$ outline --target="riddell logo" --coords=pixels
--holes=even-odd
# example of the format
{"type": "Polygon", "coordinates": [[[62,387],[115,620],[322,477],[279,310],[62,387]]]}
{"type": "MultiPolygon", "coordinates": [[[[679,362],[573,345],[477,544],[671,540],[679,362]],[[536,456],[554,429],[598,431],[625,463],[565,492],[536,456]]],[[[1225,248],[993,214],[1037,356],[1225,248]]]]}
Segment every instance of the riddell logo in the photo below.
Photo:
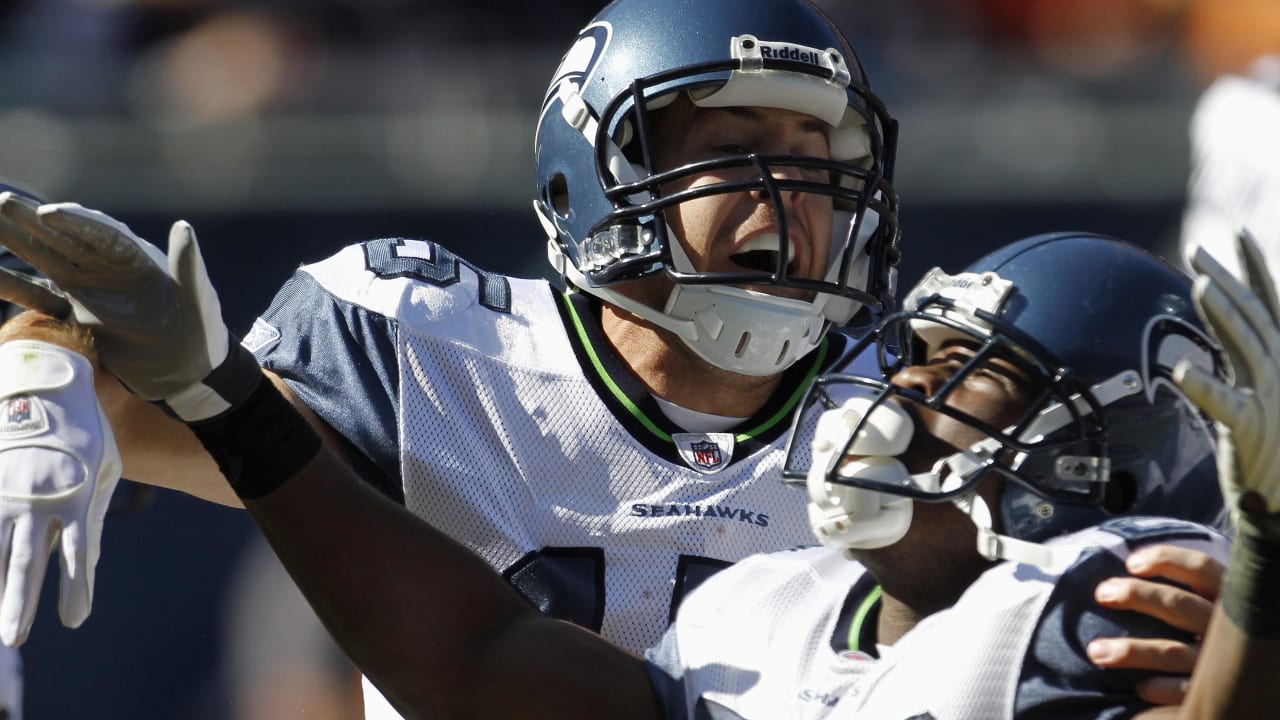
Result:
{"type": "Polygon", "coordinates": [[[789,60],[803,62],[814,65],[821,65],[821,55],[818,51],[802,46],[786,43],[778,43],[760,42],[760,52],[762,58],[772,60],[789,60]]]}

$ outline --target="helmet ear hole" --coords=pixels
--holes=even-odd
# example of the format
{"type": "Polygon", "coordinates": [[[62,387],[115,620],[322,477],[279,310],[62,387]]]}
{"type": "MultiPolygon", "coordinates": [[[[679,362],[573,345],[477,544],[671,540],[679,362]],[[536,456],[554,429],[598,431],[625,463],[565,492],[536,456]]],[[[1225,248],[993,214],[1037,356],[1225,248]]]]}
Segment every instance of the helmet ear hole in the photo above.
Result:
{"type": "Polygon", "coordinates": [[[544,191],[546,205],[554,209],[555,213],[562,217],[567,217],[570,209],[568,185],[566,178],[562,173],[555,173],[550,179],[544,191]]]}
{"type": "Polygon", "coordinates": [[[1136,499],[1138,483],[1134,475],[1126,470],[1112,473],[1105,487],[1102,505],[1105,510],[1113,514],[1123,514],[1128,512],[1132,507],[1136,499]]]}

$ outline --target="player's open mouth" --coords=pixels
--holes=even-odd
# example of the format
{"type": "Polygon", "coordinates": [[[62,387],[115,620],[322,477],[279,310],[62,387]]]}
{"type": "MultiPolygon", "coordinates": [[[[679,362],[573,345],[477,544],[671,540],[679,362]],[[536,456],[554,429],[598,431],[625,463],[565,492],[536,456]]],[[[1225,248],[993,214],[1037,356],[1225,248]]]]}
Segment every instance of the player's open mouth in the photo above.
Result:
{"type": "MultiPolygon", "coordinates": [[[[740,267],[765,273],[774,273],[777,268],[779,249],[779,236],[775,233],[762,233],[750,239],[730,256],[731,261],[740,267]]],[[[794,242],[787,242],[787,249],[788,253],[786,270],[789,275],[796,272],[795,254],[796,255],[794,242]]]]}

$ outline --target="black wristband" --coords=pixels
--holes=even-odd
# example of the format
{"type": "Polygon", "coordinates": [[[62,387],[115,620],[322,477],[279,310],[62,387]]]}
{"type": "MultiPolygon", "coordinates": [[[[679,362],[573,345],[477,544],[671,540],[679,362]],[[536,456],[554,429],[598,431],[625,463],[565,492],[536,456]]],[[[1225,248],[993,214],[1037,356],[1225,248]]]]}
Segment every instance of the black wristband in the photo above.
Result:
{"type": "Polygon", "coordinates": [[[1231,552],[1231,559],[1224,578],[1223,611],[1235,625],[1249,636],[1262,639],[1280,639],[1280,546],[1263,527],[1268,523],[1258,523],[1245,512],[1237,515],[1238,530],[1231,552]]]}
{"type": "Polygon", "coordinates": [[[322,440],[306,420],[283,396],[272,383],[259,373],[260,380],[246,399],[231,409],[213,418],[187,424],[213,458],[235,492],[242,499],[255,499],[269,494],[304,467],[319,451],[322,440]]]}

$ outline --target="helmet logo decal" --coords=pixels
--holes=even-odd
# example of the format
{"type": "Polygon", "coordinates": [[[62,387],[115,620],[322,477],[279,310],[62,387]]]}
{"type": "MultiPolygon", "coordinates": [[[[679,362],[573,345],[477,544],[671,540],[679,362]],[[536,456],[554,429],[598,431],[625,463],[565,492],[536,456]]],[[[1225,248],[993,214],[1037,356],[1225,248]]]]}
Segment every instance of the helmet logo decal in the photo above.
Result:
{"type": "Polygon", "coordinates": [[[735,436],[730,433],[673,433],[672,438],[681,457],[690,468],[707,475],[719,473],[726,467],[735,447],[735,436]]]}
{"type": "Polygon", "coordinates": [[[1148,322],[1143,340],[1143,384],[1148,402],[1154,401],[1156,391],[1162,387],[1173,393],[1183,402],[1194,407],[1172,380],[1173,367],[1184,357],[1200,368],[1211,372],[1215,371],[1215,359],[1209,348],[1216,344],[1202,331],[1174,315],[1158,315],[1148,322]]]}
{"type": "MultiPolygon", "coordinates": [[[[566,93],[580,93],[590,76],[608,48],[612,34],[612,26],[606,22],[596,22],[583,28],[574,44],[565,55],[556,71],[545,95],[539,117],[539,128],[552,103],[566,93]]],[[[535,137],[535,148],[538,141],[535,137]]]]}

